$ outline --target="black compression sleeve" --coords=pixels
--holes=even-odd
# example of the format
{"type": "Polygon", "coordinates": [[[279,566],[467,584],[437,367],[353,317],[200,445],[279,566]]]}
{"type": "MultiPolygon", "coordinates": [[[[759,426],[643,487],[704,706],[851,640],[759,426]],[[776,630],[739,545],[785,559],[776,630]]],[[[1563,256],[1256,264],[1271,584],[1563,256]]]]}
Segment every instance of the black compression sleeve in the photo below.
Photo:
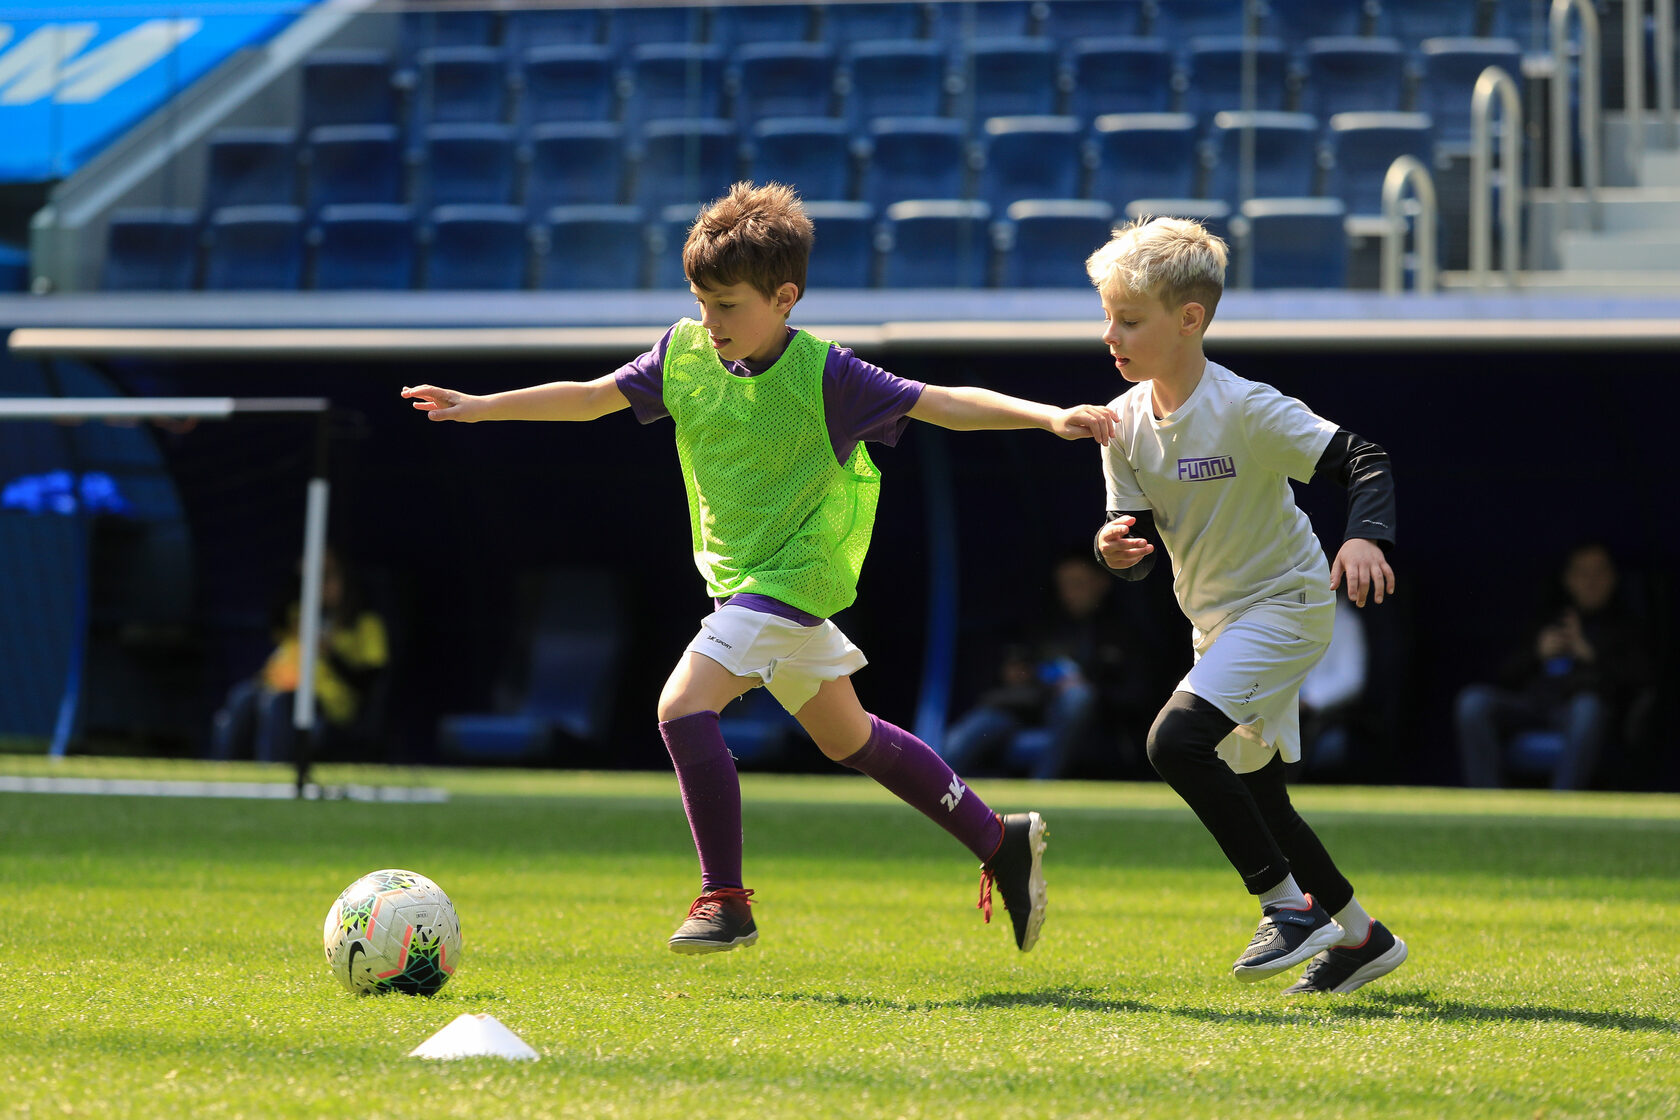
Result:
{"type": "Polygon", "coordinates": [[[1397,519],[1391,460],[1382,447],[1345,429],[1338,429],[1316,465],[1316,472],[1327,476],[1348,490],[1348,517],[1344,540],[1359,538],[1373,540],[1387,552],[1394,545],[1397,519]]]}
{"type": "Polygon", "coordinates": [[[1131,516],[1136,520],[1128,535],[1142,538],[1153,544],[1156,549],[1130,568],[1116,569],[1108,566],[1096,544],[1096,536],[1093,537],[1093,552],[1099,565],[1116,577],[1130,581],[1139,581],[1146,577],[1153,568],[1156,555],[1162,547],[1154,522],[1152,510],[1145,509],[1141,511],[1107,511],[1105,524],[1123,516],[1131,516]]]}

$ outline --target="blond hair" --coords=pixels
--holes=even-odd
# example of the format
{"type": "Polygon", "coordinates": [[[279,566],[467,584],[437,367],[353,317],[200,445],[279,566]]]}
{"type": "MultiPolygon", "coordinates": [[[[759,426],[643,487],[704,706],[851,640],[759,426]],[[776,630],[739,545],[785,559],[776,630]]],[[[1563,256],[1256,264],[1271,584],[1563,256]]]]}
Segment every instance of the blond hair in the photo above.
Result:
{"type": "Polygon", "coordinates": [[[682,254],[685,274],[694,286],[710,290],[745,282],[771,300],[782,283],[794,283],[802,297],[815,230],[793,188],[774,182],[759,186],[743,180],[732,185],[728,193],[705,206],[689,230],[682,254]]]}
{"type": "Polygon", "coordinates": [[[1204,306],[1204,324],[1211,320],[1221,295],[1228,256],[1227,244],[1196,221],[1144,215],[1116,229],[1110,241],[1092,253],[1085,264],[1089,277],[1103,296],[1131,295],[1156,297],[1170,309],[1194,302],[1204,306]]]}

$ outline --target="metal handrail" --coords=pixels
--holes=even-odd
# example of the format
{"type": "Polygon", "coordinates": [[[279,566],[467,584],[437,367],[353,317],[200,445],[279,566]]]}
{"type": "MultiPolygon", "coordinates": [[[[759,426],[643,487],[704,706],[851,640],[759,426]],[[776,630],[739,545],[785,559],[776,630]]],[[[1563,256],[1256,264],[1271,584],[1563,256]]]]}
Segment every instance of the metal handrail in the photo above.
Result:
{"type": "MultiPolygon", "coordinates": [[[[1629,166],[1636,172],[1643,156],[1645,140],[1644,50],[1643,46],[1644,0],[1625,0],[1624,25],[1624,100],[1629,128],[1629,166]]],[[[1673,0],[1652,0],[1652,12],[1655,24],[1655,109],[1664,131],[1663,142],[1670,148],[1680,146],[1680,131],[1676,118],[1674,54],[1674,15],[1673,0]]]]}
{"type": "Polygon", "coordinates": [[[1568,124],[1569,85],[1567,59],[1567,31],[1571,9],[1580,15],[1581,37],[1578,121],[1582,144],[1582,182],[1589,204],[1590,221],[1594,230],[1600,227],[1599,188],[1600,178],[1599,139],[1600,117],[1599,92],[1600,32],[1597,16],[1588,0],[1553,0],[1549,20],[1553,68],[1550,123],[1552,185],[1559,195],[1559,230],[1569,228],[1566,194],[1570,179],[1569,168],[1572,145],[1568,124]]]}
{"type": "Polygon", "coordinates": [[[1500,204],[1501,266],[1508,284],[1516,287],[1521,231],[1520,224],[1522,107],[1520,94],[1514,78],[1502,68],[1489,65],[1477,79],[1472,96],[1472,140],[1470,182],[1470,268],[1476,287],[1485,287],[1489,284],[1492,252],[1492,173],[1491,116],[1494,96],[1498,96],[1503,108],[1503,127],[1500,146],[1500,168],[1504,178],[1500,204]]]}
{"type": "Polygon", "coordinates": [[[1666,144],[1670,147],[1680,147],[1680,119],[1676,116],[1675,47],[1675,16],[1673,0],[1652,0],[1656,23],[1655,41],[1657,90],[1657,112],[1664,125],[1666,144]]]}
{"type": "Polygon", "coordinates": [[[1403,290],[1402,271],[1403,244],[1406,226],[1401,210],[1403,192],[1410,183],[1417,195],[1418,213],[1414,236],[1417,263],[1414,290],[1420,293],[1433,292],[1436,287],[1436,229],[1438,206],[1433,180],[1426,166],[1414,156],[1402,155],[1392,162],[1385,175],[1382,190],[1382,212],[1384,227],[1381,256],[1382,290],[1388,294],[1398,294],[1403,290]]]}

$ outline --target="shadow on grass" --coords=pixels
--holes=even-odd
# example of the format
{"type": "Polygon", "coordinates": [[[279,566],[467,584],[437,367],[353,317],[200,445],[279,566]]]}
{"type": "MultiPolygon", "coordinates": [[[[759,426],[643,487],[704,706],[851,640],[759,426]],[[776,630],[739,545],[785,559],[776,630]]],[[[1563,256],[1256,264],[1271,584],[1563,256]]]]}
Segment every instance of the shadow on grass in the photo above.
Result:
{"type": "Polygon", "coordinates": [[[912,1012],[957,1009],[975,1010],[1040,1007],[1058,1010],[1169,1015],[1217,1023],[1290,1024],[1327,1012],[1337,1018],[1372,1020],[1519,1021],[1557,1022],[1633,1032],[1680,1033],[1680,1020],[1652,1016],[1533,1005],[1497,1007],[1437,998],[1422,990],[1365,993],[1329,1001],[1322,997],[1307,997],[1282,1008],[1261,1007],[1230,1010],[1191,1006],[1170,1006],[1137,999],[1101,997],[1083,989],[1055,988],[1028,992],[992,992],[945,1000],[915,1000],[829,992],[787,992],[742,994],[737,998],[912,1012]]]}

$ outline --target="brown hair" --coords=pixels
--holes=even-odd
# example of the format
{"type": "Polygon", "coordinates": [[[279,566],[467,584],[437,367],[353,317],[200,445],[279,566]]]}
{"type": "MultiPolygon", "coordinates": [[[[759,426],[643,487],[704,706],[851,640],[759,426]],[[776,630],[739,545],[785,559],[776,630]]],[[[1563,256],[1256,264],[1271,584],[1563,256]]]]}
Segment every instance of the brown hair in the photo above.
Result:
{"type": "Polygon", "coordinates": [[[690,228],[683,250],[683,270],[692,284],[705,290],[746,283],[770,299],[781,284],[792,282],[803,296],[814,231],[794,189],[774,181],[759,187],[744,181],[735,183],[725,195],[705,205],[690,228]]]}

